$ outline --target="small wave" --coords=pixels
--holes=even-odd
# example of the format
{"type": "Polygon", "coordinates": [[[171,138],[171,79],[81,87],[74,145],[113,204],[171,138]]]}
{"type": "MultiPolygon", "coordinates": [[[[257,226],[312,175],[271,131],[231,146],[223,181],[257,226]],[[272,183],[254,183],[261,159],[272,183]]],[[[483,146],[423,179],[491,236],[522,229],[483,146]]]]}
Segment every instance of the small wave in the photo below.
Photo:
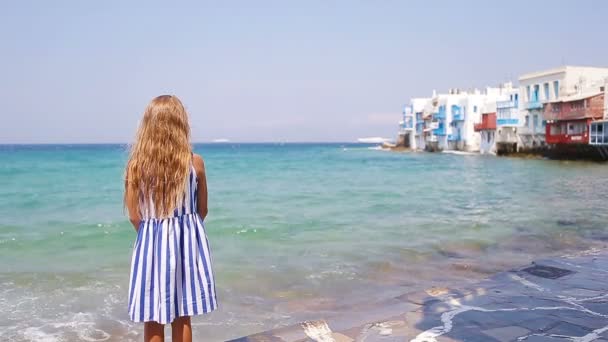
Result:
{"type": "Polygon", "coordinates": [[[43,331],[42,327],[29,327],[24,329],[22,334],[24,339],[29,341],[48,342],[57,342],[62,340],[59,333],[52,333],[43,331]]]}
{"type": "Polygon", "coordinates": [[[463,155],[471,156],[475,155],[479,155],[479,153],[470,152],[460,151],[443,151],[441,152],[446,154],[463,155]]]}
{"type": "Polygon", "coordinates": [[[242,229],[236,232],[237,236],[238,234],[253,233],[257,233],[257,229],[242,229]]]}
{"type": "Polygon", "coordinates": [[[107,341],[111,337],[109,333],[101,329],[95,327],[96,323],[93,315],[86,313],[78,313],[73,316],[71,320],[66,323],[53,323],[52,326],[58,329],[64,328],[68,328],[77,333],[79,339],[86,341],[93,342],[107,341]]]}

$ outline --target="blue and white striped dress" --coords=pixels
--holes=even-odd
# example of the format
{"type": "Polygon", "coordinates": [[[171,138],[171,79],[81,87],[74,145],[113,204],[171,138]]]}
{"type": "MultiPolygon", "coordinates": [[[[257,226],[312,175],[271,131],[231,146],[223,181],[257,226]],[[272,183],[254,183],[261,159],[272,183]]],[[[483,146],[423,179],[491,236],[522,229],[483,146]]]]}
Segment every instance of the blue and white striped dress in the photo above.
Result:
{"type": "Polygon", "coordinates": [[[197,179],[194,167],[191,167],[187,190],[184,197],[184,204],[180,210],[176,209],[173,217],[159,219],[155,217],[153,206],[141,210],[143,218],[140,224],[133,250],[129,294],[129,314],[131,319],[136,322],[154,321],[163,324],[171,323],[176,317],[197,315],[210,312],[217,308],[211,253],[202,220],[197,211],[197,179]]]}

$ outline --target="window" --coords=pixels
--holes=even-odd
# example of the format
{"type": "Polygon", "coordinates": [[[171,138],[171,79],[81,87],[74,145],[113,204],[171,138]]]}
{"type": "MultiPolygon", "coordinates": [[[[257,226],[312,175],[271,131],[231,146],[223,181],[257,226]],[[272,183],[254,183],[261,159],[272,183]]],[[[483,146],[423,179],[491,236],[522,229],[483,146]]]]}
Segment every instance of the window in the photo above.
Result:
{"type": "Polygon", "coordinates": [[[581,100],[573,102],[570,105],[570,109],[573,110],[579,110],[584,108],[584,100],[581,100]]]}
{"type": "Polygon", "coordinates": [[[540,86],[537,84],[538,85],[534,85],[533,96],[533,98],[531,102],[538,102],[539,100],[539,95],[540,89],[539,91],[540,86]]]}
{"type": "Polygon", "coordinates": [[[555,98],[556,100],[559,96],[559,81],[554,81],[553,84],[554,88],[554,92],[555,98]]]}
{"type": "Polygon", "coordinates": [[[514,94],[514,107],[518,107],[519,97],[518,99],[518,94],[514,94]]]}
{"type": "Polygon", "coordinates": [[[538,125],[538,115],[534,114],[536,115],[533,115],[533,126],[535,129],[538,125]]]}
{"type": "Polygon", "coordinates": [[[550,94],[549,87],[549,83],[545,83],[544,86],[544,92],[545,100],[548,101],[550,100],[550,94]]]}
{"type": "Polygon", "coordinates": [[[490,143],[491,138],[490,133],[491,135],[491,132],[487,132],[487,142],[490,143]]]}
{"type": "Polygon", "coordinates": [[[525,126],[528,127],[529,125],[529,115],[526,115],[525,118],[525,126]]]}
{"type": "Polygon", "coordinates": [[[559,113],[561,109],[561,107],[560,103],[555,103],[551,104],[551,106],[552,112],[557,113],[559,113]]]}
{"type": "Polygon", "coordinates": [[[475,106],[477,105],[473,106],[473,112],[476,113],[477,113],[477,106],[475,106]]]}
{"type": "Polygon", "coordinates": [[[531,101],[531,99],[530,86],[527,86],[526,91],[526,93],[528,101],[531,101]]]}

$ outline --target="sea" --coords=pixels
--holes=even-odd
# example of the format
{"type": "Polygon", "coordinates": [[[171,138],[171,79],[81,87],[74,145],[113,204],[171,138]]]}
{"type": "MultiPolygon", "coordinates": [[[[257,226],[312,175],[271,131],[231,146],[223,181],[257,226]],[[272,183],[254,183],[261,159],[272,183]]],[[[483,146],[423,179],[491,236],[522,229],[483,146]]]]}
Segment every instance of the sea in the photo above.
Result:
{"type": "MultiPolygon", "coordinates": [[[[608,237],[608,164],[436,153],[396,153],[375,149],[372,145],[339,143],[323,144],[221,144],[196,144],[193,149],[205,159],[209,192],[209,214],[205,224],[213,255],[219,310],[209,315],[192,318],[195,340],[222,341],[307,320],[346,315],[361,307],[382,309],[382,301],[413,291],[462,286],[535,260],[593,248],[604,248],[608,237]]],[[[123,205],[124,166],[129,154],[127,145],[1,145],[0,154],[0,341],[141,341],[144,326],[130,322],[127,313],[127,293],[130,262],[135,233],[127,219],[123,205]]]]}

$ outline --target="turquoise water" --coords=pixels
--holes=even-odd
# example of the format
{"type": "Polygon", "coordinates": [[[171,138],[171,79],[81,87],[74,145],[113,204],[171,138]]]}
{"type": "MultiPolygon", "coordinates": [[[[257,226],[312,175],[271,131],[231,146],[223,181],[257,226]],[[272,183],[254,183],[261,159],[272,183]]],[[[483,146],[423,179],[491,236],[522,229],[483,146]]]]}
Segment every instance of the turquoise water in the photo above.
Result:
{"type": "MultiPolygon", "coordinates": [[[[608,166],[602,164],[419,153],[394,153],[372,150],[363,145],[327,144],[221,144],[196,146],[196,151],[204,156],[207,165],[210,213],[206,223],[214,258],[220,311],[193,320],[196,335],[215,341],[340,313],[411,290],[468,282],[539,258],[602,245],[607,240],[608,166]]],[[[126,296],[131,248],[135,235],[122,210],[122,174],[127,155],[124,146],[114,145],[42,146],[0,146],[0,313],[0,340],[33,341],[124,341],[141,339],[141,327],[127,321],[126,296]]]]}

